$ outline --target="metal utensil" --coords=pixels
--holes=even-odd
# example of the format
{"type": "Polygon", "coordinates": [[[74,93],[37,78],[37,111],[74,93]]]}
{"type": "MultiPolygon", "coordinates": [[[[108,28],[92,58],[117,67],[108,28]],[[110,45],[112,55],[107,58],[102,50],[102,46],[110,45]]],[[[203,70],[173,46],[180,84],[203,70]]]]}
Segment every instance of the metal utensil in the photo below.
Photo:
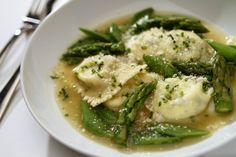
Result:
{"type": "MultiPolygon", "coordinates": [[[[29,13],[22,19],[23,23],[22,27],[21,27],[15,31],[14,35],[12,37],[8,42],[0,53],[0,65],[11,48],[14,44],[17,39],[23,34],[25,33],[29,34],[35,30],[39,24],[47,15],[51,10],[55,0],[33,0],[29,13]]],[[[16,88],[19,83],[20,78],[19,75],[20,69],[20,65],[16,70],[13,75],[4,88],[1,92],[0,95],[0,122],[5,114],[13,95],[16,88]]]]}

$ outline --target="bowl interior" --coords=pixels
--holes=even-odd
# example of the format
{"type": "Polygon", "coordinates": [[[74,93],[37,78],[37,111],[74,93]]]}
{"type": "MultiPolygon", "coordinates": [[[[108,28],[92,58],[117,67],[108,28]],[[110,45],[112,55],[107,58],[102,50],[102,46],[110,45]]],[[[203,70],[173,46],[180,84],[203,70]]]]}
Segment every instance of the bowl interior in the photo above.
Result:
{"type": "MultiPolygon", "coordinates": [[[[150,6],[161,11],[168,11],[192,15],[196,17],[210,22],[216,25],[228,34],[236,34],[236,22],[230,18],[234,10],[235,2],[229,1],[234,4],[227,2],[219,1],[203,0],[198,1],[190,0],[180,0],[182,1],[172,0],[168,1],[164,0],[121,0],[117,1],[101,0],[97,3],[92,4],[91,1],[81,0],[72,0],[46,19],[39,27],[34,34],[26,50],[26,54],[22,63],[21,82],[24,97],[29,108],[35,118],[43,128],[47,130],[53,137],[71,148],[86,154],[104,156],[129,156],[131,155],[110,148],[93,141],[85,137],[76,131],[64,118],[59,109],[55,99],[54,88],[54,84],[50,77],[51,71],[58,62],[61,55],[66,49],[70,45],[82,35],[79,31],[79,27],[95,28],[97,25],[114,18],[126,15],[150,6]]],[[[142,152],[132,153],[132,156],[137,156],[152,155],[165,157],[180,156],[188,156],[197,155],[203,153],[219,146],[236,136],[236,123],[231,123],[218,131],[212,136],[198,143],[178,149],[162,152],[151,152],[153,153],[142,152]]]]}

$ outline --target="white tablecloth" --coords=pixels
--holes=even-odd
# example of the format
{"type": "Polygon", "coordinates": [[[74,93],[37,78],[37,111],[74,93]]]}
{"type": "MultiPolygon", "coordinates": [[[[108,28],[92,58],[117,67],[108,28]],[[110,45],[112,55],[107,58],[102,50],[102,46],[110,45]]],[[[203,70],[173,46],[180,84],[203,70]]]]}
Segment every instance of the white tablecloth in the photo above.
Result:
{"type": "MultiPolygon", "coordinates": [[[[26,106],[19,87],[18,87],[17,91],[5,118],[2,124],[0,124],[0,157],[80,157],[85,156],[72,150],[61,144],[55,140],[46,132],[41,128],[33,118],[28,110],[26,106]]],[[[1,0],[0,5],[0,50],[7,41],[15,30],[21,23],[21,17],[26,14],[31,3],[31,0],[1,0]]],[[[236,157],[236,140],[233,141],[213,151],[201,156],[208,157],[236,157]]],[[[13,53],[22,53],[22,48],[20,48],[13,53]]],[[[60,0],[58,7],[66,0],[60,0]]],[[[27,39],[24,39],[21,44],[22,45],[27,42],[27,39]]],[[[4,75],[1,68],[0,66],[0,75],[4,75]]]]}

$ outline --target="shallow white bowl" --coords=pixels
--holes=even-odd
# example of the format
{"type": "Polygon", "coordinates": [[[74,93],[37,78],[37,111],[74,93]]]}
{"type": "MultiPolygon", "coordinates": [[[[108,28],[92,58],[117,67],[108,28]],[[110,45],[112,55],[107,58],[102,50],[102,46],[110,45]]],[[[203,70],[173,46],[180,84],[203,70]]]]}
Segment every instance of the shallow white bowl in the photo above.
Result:
{"type": "Polygon", "coordinates": [[[97,25],[114,18],[129,14],[150,6],[157,10],[166,11],[171,11],[195,16],[199,18],[210,22],[218,26],[227,34],[236,35],[236,21],[233,16],[235,11],[236,1],[204,0],[155,0],[118,0],[120,1],[110,0],[89,1],[83,0],[75,0],[69,2],[53,14],[48,17],[39,27],[34,34],[26,50],[26,54],[23,61],[21,75],[23,94],[29,109],[35,118],[44,129],[57,140],[73,149],[89,155],[98,156],[117,156],[121,157],[130,156],[134,157],[145,156],[169,157],[192,156],[199,155],[215,148],[227,142],[236,136],[236,123],[234,122],[220,129],[212,136],[198,143],[174,150],[162,152],[150,152],[152,153],[143,152],[127,154],[110,148],[89,139],[79,133],[74,129],[70,125],[64,118],[59,109],[55,99],[53,82],[49,77],[53,68],[57,63],[61,55],[66,49],[70,45],[80,37],[79,27],[95,28],[97,25]]]}

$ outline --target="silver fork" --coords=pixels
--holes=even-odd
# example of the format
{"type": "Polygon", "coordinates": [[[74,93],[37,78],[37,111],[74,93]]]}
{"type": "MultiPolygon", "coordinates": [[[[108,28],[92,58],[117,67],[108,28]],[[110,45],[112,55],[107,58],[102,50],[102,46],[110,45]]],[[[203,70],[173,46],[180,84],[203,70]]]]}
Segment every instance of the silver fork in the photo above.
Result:
{"type": "MultiPolygon", "coordinates": [[[[56,0],[33,0],[29,13],[22,19],[23,23],[22,27],[21,27],[15,31],[14,35],[12,37],[5,46],[0,53],[0,66],[1,64],[11,48],[19,37],[24,34],[24,33],[29,34],[34,31],[43,19],[44,18],[49,14],[55,1],[56,0]]],[[[20,69],[20,65],[16,70],[13,75],[4,88],[1,92],[0,95],[0,122],[5,114],[6,110],[8,107],[11,99],[18,84],[20,79],[19,75],[20,69]]]]}

